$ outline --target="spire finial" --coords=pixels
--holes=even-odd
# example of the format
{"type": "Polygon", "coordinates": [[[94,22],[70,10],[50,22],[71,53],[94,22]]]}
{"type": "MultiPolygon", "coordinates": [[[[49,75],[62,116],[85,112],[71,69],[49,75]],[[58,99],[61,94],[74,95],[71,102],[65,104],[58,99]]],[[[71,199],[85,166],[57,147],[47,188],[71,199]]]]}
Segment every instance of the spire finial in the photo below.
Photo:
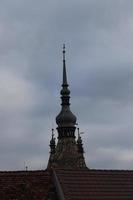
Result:
{"type": "Polygon", "coordinates": [[[63,44],[63,52],[62,50],[63,54],[63,85],[67,85],[68,87],[67,80],[66,67],[66,65],[65,61],[66,63],[65,58],[65,52],[66,52],[65,48],[65,44],[63,44]]]}
{"type": "Polygon", "coordinates": [[[65,48],[65,44],[63,44],[63,61],[65,61],[65,52],[66,52],[65,48]]]}

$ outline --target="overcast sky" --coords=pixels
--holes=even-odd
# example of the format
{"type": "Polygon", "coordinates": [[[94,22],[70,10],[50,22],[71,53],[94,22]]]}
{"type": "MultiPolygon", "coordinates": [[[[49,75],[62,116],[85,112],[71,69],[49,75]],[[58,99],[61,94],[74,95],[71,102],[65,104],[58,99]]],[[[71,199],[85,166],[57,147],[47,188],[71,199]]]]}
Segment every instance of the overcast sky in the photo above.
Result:
{"type": "Polygon", "coordinates": [[[85,156],[88,167],[92,168],[113,169],[133,169],[133,0],[37,0],[0,0],[0,170],[23,170],[25,164],[30,169],[44,169],[47,165],[49,154],[49,141],[51,137],[51,129],[53,125],[56,130],[55,118],[60,110],[60,87],[62,79],[62,44],[66,42],[66,51],[68,79],[71,91],[71,110],[76,114],[81,132],[85,132],[82,136],[85,150],[85,156]]]}

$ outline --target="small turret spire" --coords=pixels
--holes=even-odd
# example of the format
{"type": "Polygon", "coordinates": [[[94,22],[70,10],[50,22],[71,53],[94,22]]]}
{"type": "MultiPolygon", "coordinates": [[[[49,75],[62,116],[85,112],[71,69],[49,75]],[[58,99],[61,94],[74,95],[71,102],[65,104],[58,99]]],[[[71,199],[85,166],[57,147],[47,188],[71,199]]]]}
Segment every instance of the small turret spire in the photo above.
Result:
{"type": "Polygon", "coordinates": [[[53,154],[55,153],[55,147],[56,147],[54,135],[54,129],[52,127],[52,137],[50,141],[50,146],[49,144],[50,148],[50,153],[53,154]]]}
{"type": "Polygon", "coordinates": [[[79,127],[77,128],[78,132],[78,137],[77,142],[78,152],[80,153],[84,153],[83,145],[82,141],[81,136],[80,134],[83,134],[79,132],[81,131],[79,131],[79,127]]]}

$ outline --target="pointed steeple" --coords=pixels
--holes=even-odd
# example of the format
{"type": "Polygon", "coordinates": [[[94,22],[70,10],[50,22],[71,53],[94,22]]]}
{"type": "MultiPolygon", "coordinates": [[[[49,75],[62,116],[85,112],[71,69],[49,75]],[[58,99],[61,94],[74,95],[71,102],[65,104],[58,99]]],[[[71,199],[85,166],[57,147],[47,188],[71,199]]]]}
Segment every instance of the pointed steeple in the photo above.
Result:
{"type": "Polygon", "coordinates": [[[65,44],[63,44],[63,82],[62,86],[68,86],[67,82],[67,78],[66,67],[65,54],[65,44]]]}
{"type": "Polygon", "coordinates": [[[67,79],[66,65],[65,54],[66,51],[65,50],[65,45],[63,45],[63,52],[62,50],[63,54],[63,76],[62,89],[60,93],[62,95],[61,100],[62,98],[62,104],[61,105],[65,104],[64,105],[67,103],[69,105],[70,105],[69,101],[70,97],[69,94],[70,96],[70,90],[68,88],[69,84],[68,86],[67,79]],[[65,95],[66,98],[64,98],[65,95]]]}
{"type": "Polygon", "coordinates": [[[66,69],[65,52],[65,45],[63,45],[63,80],[61,92],[60,91],[61,97],[61,104],[62,108],[60,113],[59,114],[56,118],[56,122],[58,126],[57,129],[59,134],[59,138],[64,137],[75,137],[74,131],[75,133],[76,116],[71,112],[70,107],[70,101],[69,103],[70,97],[70,90],[68,89],[67,76],[66,69]]]}
{"type": "Polygon", "coordinates": [[[48,164],[48,168],[64,168],[68,169],[77,168],[86,168],[86,166],[83,153],[84,153],[82,145],[82,140],[79,134],[77,142],[75,138],[76,120],[76,116],[71,112],[70,107],[70,101],[69,103],[70,97],[70,90],[68,89],[67,74],[66,66],[65,51],[65,45],[63,45],[63,77],[62,88],[60,92],[61,96],[61,110],[59,114],[57,115],[56,120],[57,125],[58,137],[57,146],[55,143],[54,137],[52,133],[52,138],[50,142],[50,147],[51,149],[50,156],[48,164]]]}

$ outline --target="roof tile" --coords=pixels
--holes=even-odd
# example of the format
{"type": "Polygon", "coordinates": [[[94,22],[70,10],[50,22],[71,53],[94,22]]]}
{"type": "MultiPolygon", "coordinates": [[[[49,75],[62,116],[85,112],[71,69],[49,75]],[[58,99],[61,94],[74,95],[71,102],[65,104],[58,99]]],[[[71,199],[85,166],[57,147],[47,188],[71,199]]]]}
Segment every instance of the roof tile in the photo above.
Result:
{"type": "Polygon", "coordinates": [[[88,169],[84,170],[67,170],[59,169],[61,170],[56,170],[56,173],[64,193],[65,199],[74,200],[105,200],[103,199],[110,200],[128,200],[133,199],[133,171],[119,170],[92,170],[88,169]]]}
{"type": "Polygon", "coordinates": [[[49,172],[45,171],[17,171],[13,172],[0,172],[0,200],[32,200],[45,200],[48,195],[50,184],[50,176],[49,172]]]}

